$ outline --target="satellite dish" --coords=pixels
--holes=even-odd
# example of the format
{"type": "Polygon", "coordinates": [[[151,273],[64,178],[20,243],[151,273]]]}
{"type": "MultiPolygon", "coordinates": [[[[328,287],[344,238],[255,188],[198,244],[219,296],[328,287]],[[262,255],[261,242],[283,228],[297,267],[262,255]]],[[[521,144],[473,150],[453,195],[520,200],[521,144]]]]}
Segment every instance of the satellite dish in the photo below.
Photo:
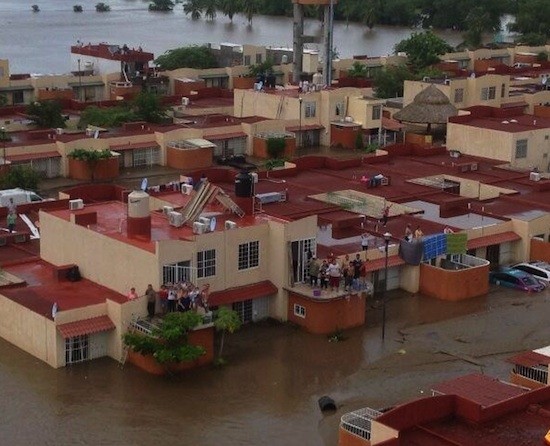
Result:
{"type": "Polygon", "coordinates": [[[148,186],[148,179],[146,178],[144,178],[141,183],[141,189],[142,191],[146,191],[148,186]]]}
{"type": "Polygon", "coordinates": [[[211,217],[210,222],[210,232],[214,232],[215,231],[217,222],[215,217],[211,217]]]}

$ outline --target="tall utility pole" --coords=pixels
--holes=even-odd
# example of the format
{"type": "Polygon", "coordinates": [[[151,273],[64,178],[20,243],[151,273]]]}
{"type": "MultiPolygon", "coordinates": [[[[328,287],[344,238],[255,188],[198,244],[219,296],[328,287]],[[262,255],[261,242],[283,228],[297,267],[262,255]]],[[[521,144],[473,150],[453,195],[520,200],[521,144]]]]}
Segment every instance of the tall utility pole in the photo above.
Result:
{"type": "Polygon", "coordinates": [[[323,66],[323,76],[325,86],[330,86],[332,82],[332,73],[333,51],[333,29],[334,7],[334,0],[330,0],[330,3],[325,6],[324,17],[324,38],[323,47],[324,51],[323,66]]]}

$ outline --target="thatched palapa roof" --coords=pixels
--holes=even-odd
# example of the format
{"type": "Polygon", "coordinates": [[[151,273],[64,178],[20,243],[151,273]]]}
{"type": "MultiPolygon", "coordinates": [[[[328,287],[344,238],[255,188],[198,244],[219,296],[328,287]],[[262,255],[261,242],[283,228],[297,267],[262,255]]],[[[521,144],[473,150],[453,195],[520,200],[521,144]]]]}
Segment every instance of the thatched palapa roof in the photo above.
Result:
{"type": "Polygon", "coordinates": [[[446,95],[433,84],[432,84],[415,96],[412,102],[394,115],[395,119],[402,122],[430,124],[446,124],[449,117],[458,115],[458,111],[450,102],[446,95]]]}

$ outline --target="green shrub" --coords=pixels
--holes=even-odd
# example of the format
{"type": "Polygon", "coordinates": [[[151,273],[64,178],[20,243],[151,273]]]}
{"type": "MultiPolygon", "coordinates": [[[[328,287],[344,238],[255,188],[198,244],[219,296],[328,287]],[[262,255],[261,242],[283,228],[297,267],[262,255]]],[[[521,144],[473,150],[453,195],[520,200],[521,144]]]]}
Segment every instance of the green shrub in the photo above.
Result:
{"type": "Polygon", "coordinates": [[[285,138],[281,137],[273,137],[267,139],[267,152],[270,158],[275,159],[281,158],[283,155],[285,150],[286,144],[285,138]]]}

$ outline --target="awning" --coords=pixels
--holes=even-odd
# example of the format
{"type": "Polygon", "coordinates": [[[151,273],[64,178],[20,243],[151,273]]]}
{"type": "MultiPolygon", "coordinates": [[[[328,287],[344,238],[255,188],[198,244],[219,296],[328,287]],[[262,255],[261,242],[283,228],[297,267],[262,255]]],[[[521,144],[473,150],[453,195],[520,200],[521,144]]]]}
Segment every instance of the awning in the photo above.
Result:
{"type": "Polygon", "coordinates": [[[234,132],[230,133],[223,133],[211,135],[204,135],[203,138],[209,141],[216,141],[232,139],[241,138],[246,138],[247,134],[243,132],[234,132]]]}
{"type": "Polygon", "coordinates": [[[155,142],[144,142],[140,143],[124,144],[115,145],[111,145],[109,146],[110,150],[115,151],[119,151],[139,149],[153,148],[155,149],[159,148],[159,145],[155,142]]]}
{"type": "Polygon", "coordinates": [[[210,79],[225,78],[229,78],[229,75],[224,73],[219,73],[221,74],[202,74],[198,76],[201,79],[210,79]]]}
{"type": "Polygon", "coordinates": [[[80,82],[68,82],[68,85],[72,87],[90,87],[101,86],[102,88],[106,84],[102,81],[91,81],[87,82],[85,81],[80,82]]]}
{"type": "Polygon", "coordinates": [[[550,359],[549,357],[533,351],[527,351],[507,359],[506,361],[510,363],[526,367],[533,367],[541,365],[550,365],[550,359]]]}
{"type": "Polygon", "coordinates": [[[495,234],[479,237],[474,239],[468,240],[467,245],[468,250],[495,245],[497,245],[508,242],[516,241],[522,238],[519,235],[512,231],[508,231],[503,233],[495,234]]]}
{"type": "Polygon", "coordinates": [[[277,293],[278,289],[272,282],[267,280],[267,281],[258,282],[253,284],[240,287],[237,287],[221,291],[212,292],[209,297],[208,302],[209,306],[213,307],[247,300],[256,299],[269,296],[277,293]]]}
{"type": "Polygon", "coordinates": [[[78,336],[92,334],[112,330],[116,327],[107,315],[101,316],[92,318],[63,324],[57,326],[57,329],[65,340],[66,339],[78,336]]]}
{"type": "Polygon", "coordinates": [[[4,92],[11,91],[27,91],[34,90],[34,87],[31,85],[24,85],[20,86],[16,86],[0,87],[0,91],[4,92]]]}
{"type": "Polygon", "coordinates": [[[405,126],[402,124],[398,121],[390,118],[384,117],[382,117],[382,127],[385,129],[393,131],[399,131],[405,126]]]}
{"type": "MultiPolygon", "coordinates": [[[[365,272],[371,272],[381,270],[385,268],[385,257],[370,261],[365,262],[365,272]]],[[[406,262],[398,256],[394,255],[388,257],[388,268],[404,265],[406,262]]]]}
{"type": "Polygon", "coordinates": [[[505,103],[501,105],[501,108],[508,108],[523,107],[527,107],[529,104],[527,102],[523,101],[517,101],[519,102],[515,102],[505,103]]]}
{"type": "Polygon", "coordinates": [[[289,126],[285,127],[285,130],[288,132],[311,131],[309,130],[320,130],[324,129],[324,126],[317,124],[312,124],[308,125],[303,125],[300,127],[299,125],[289,126]]]}
{"type": "Polygon", "coordinates": [[[47,151],[49,152],[28,153],[24,154],[8,155],[7,154],[6,159],[12,162],[21,162],[34,160],[38,159],[59,158],[61,157],[60,153],[56,151],[47,151]]]}

